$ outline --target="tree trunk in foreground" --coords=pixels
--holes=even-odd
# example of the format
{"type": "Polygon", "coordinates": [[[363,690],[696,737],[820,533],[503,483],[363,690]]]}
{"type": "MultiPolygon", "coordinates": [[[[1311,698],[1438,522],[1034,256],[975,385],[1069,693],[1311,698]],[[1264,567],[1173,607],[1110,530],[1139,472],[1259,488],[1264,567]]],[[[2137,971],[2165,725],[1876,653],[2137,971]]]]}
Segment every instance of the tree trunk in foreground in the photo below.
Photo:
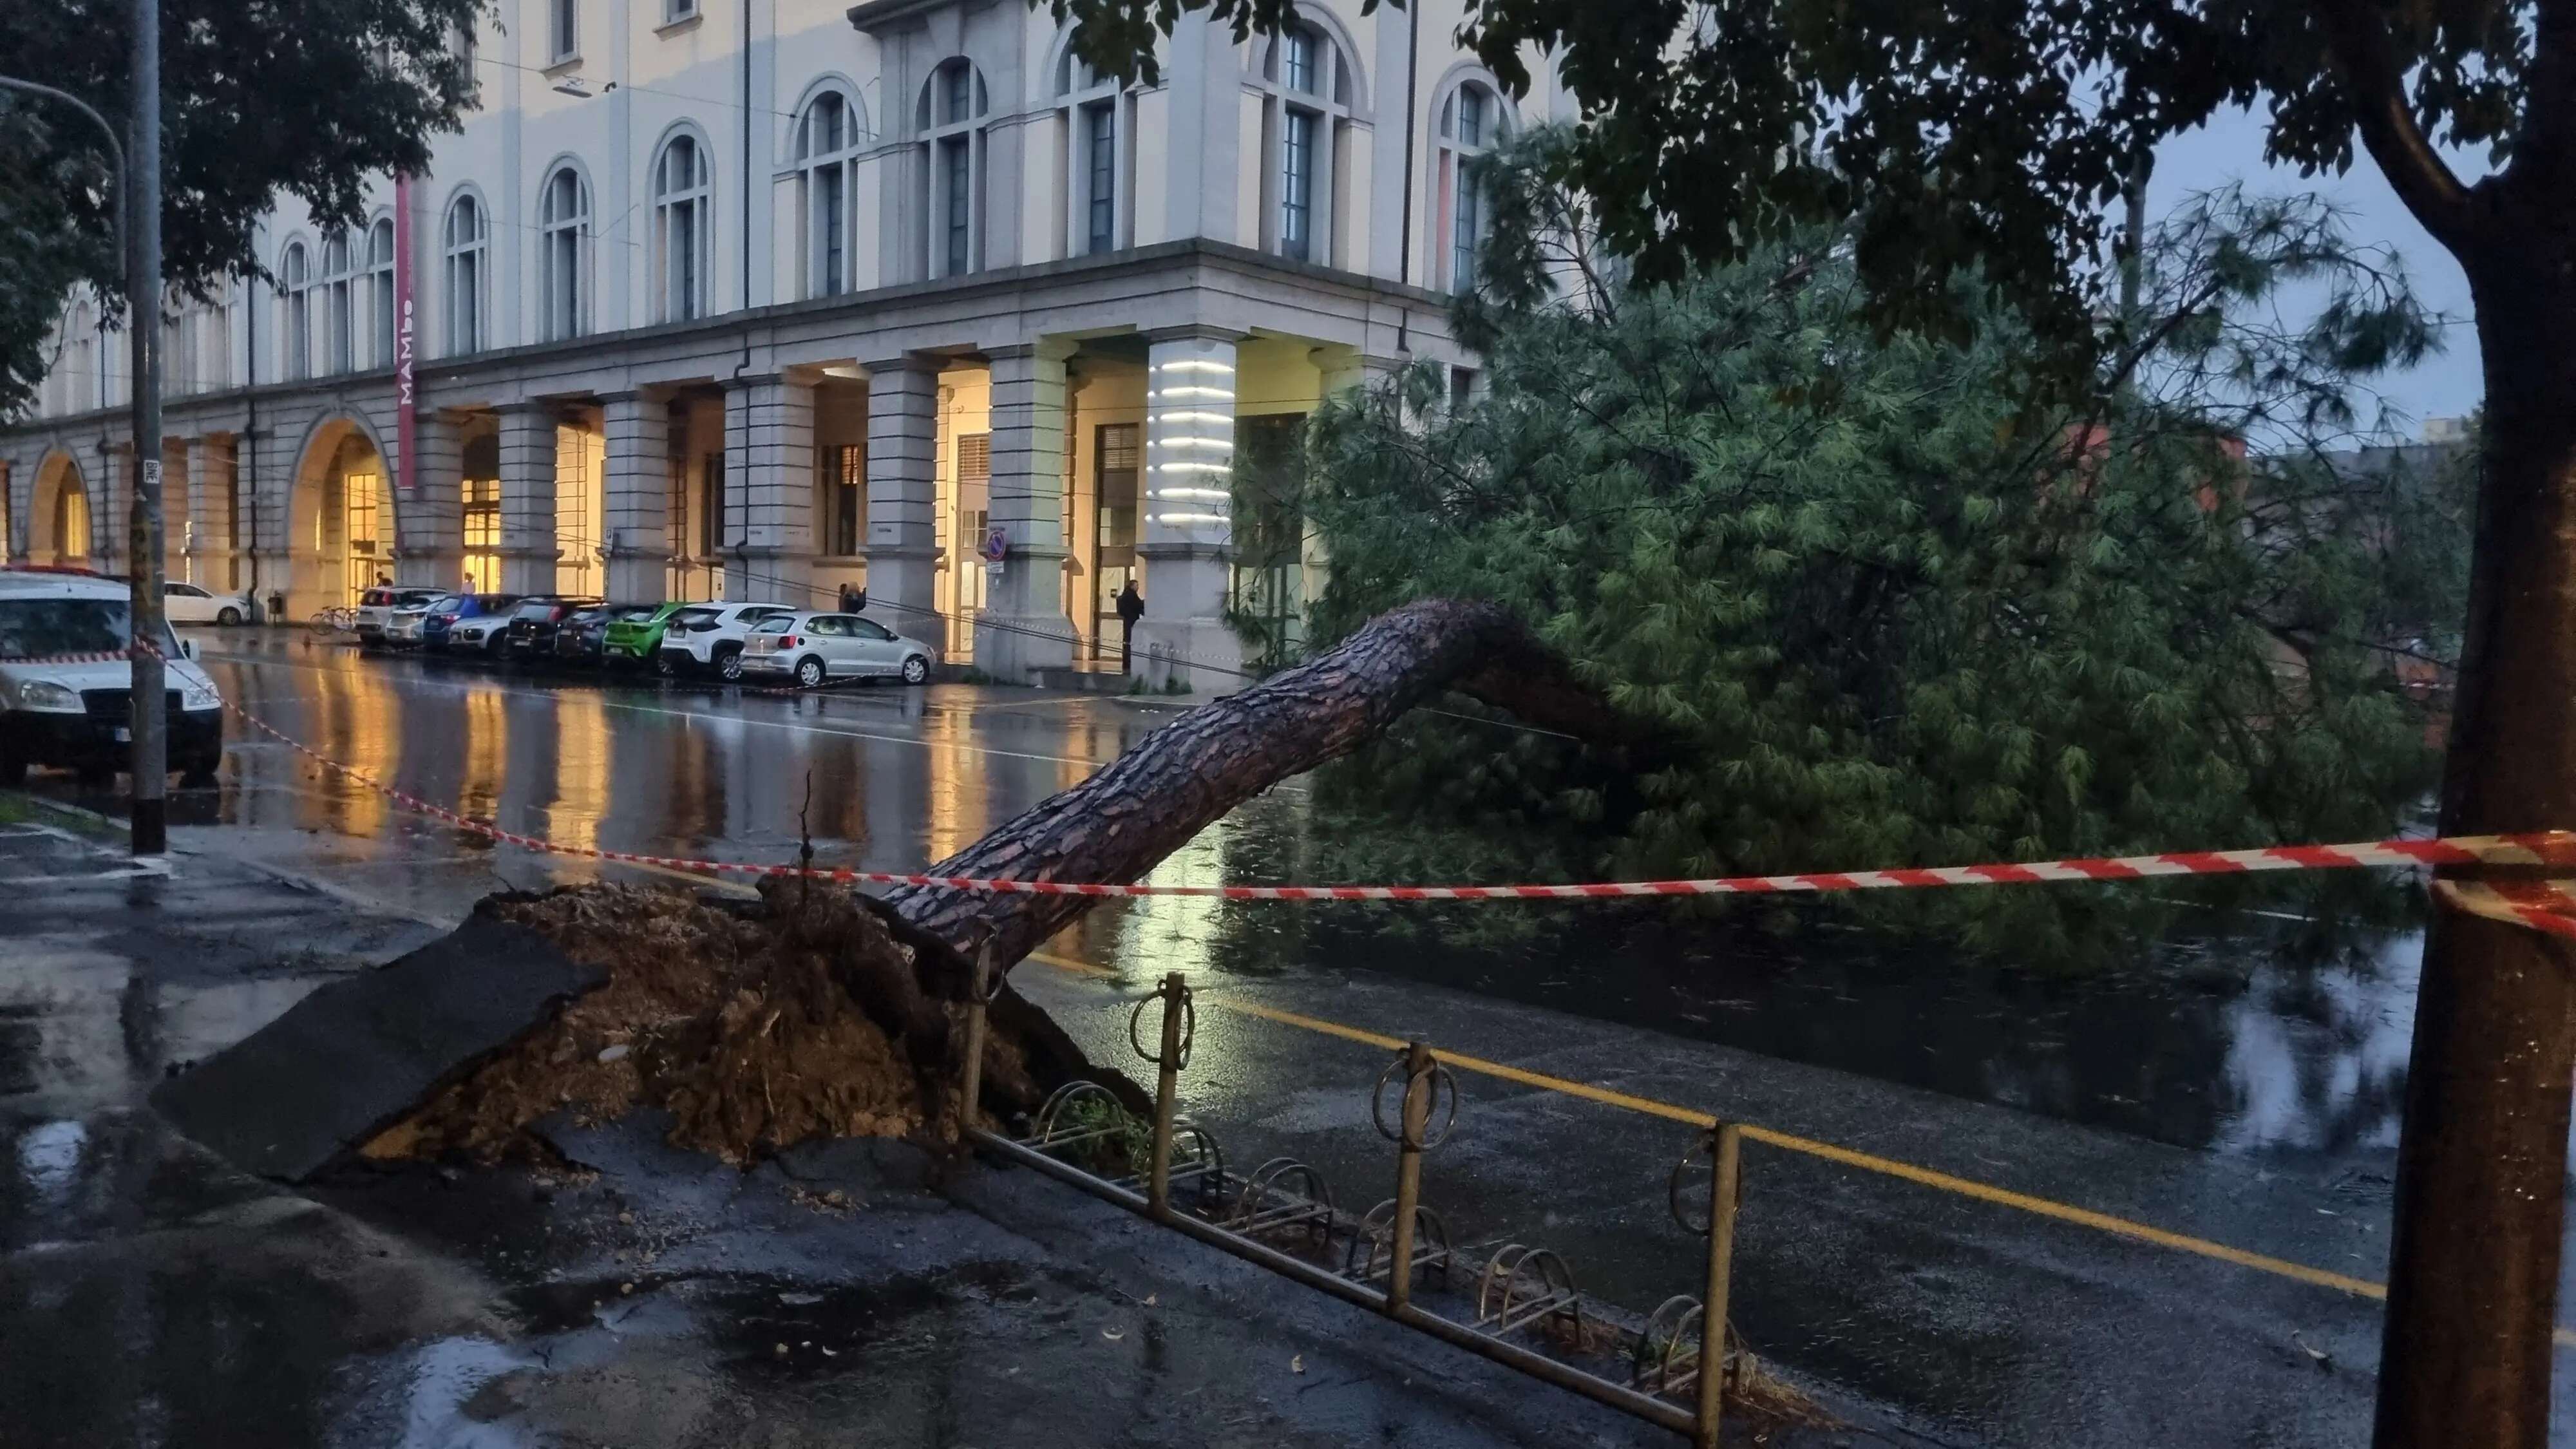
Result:
{"type": "MultiPolygon", "coordinates": [[[[1159,728],[1094,776],[1047,799],[931,869],[939,875],[1108,883],[1130,883],[1238,805],[1281,781],[1347,754],[1383,731],[1407,710],[1443,689],[1455,689],[1537,725],[1628,753],[1640,766],[1658,753],[1657,741],[1616,715],[1505,609],[1488,604],[1426,599],[1391,611],[1365,625],[1329,653],[1159,728]]],[[[997,965],[1006,969],[1097,903],[1082,896],[995,894],[906,886],[887,897],[899,916],[971,957],[989,935],[997,965]]]]}
{"type": "MultiPolygon", "coordinates": [[[[2382,1449],[2467,1445],[2539,1449],[2547,1445],[2576,1028],[2576,949],[2536,931],[2445,910],[2432,925],[2419,989],[2395,1195],[2393,1256],[2374,1441],[2382,1449]]],[[[2576,828],[2576,456],[2576,240],[2533,224],[2497,227],[2492,243],[2463,251],[2475,298],[2489,399],[2467,632],[2439,820],[2444,835],[2576,828]]],[[[2567,871],[2481,867],[2455,873],[2490,880],[2567,871]]]]}

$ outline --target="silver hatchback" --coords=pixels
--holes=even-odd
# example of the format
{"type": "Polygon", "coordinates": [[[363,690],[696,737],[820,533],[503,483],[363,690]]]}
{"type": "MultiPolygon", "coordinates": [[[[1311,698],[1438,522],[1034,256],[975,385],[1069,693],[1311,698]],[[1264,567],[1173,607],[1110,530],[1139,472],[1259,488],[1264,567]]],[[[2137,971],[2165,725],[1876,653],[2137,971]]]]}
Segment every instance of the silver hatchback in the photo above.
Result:
{"type": "Polygon", "coordinates": [[[747,636],[741,664],[745,675],[789,676],[802,687],[817,687],[832,679],[897,678],[910,685],[926,683],[937,661],[930,646],[896,634],[874,620],[858,615],[827,612],[799,612],[763,621],[747,636]]]}

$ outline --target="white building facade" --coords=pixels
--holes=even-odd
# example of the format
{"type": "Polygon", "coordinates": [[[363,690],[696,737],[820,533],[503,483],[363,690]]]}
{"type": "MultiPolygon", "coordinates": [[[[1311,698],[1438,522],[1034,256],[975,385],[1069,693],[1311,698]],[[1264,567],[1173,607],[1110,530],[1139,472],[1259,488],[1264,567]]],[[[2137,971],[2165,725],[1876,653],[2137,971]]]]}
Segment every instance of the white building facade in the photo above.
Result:
{"type": "MultiPolygon", "coordinates": [[[[865,584],[875,613],[1001,679],[1119,659],[1114,597],[1132,578],[1148,602],[1136,657],[1232,669],[1242,658],[1230,611],[1290,638],[1320,562],[1291,506],[1303,420],[1328,393],[1421,358],[1466,371],[1444,321],[1486,219],[1458,167],[1558,101],[1548,90],[1514,103],[1452,43],[1457,0],[1361,14],[1357,0],[1310,0],[1284,35],[1248,39],[1185,15],[1151,87],[1094,75],[1044,11],[1010,0],[505,0],[471,39],[481,105],[420,176],[376,184],[363,228],[326,235],[295,206],[265,218],[255,243],[273,275],[164,323],[168,574],[278,602],[289,619],[344,602],[372,581],[632,599],[733,597],[822,605],[843,584],[865,584]],[[397,399],[395,359],[413,348],[413,398],[397,399]]],[[[124,343],[84,303],[68,310],[38,410],[0,435],[9,558],[122,569],[133,470],[124,343]]]]}

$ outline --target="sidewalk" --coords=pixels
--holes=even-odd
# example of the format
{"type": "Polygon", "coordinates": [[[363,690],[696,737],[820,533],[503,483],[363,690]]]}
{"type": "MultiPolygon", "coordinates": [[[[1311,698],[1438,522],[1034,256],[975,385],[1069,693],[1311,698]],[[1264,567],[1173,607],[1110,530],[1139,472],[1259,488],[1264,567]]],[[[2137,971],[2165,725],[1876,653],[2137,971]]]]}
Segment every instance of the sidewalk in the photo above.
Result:
{"type": "MultiPolygon", "coordinates": [[[[138,872],[115,840],[15,806],[0,810],[0,928],[12,965],[0,985],[0,1441],[13,1445],[700,1445],[836,1443],[974,1445],[1673,1445],[1673,1437],[1310,1293],[1020,1170],[941,1167],[900,1144],[853,1141],[812,1146],[745,1175],[664,1147],[650,1119],[548,1134],[569,1165],[484,1171],[348,1169],[299,1194],[241,1175],[170,1131],[141,1102],[155,1080],[254,1031],[325,979],[397,956],[438,933],[207,854],[138,872]]],[[[1773,1445],[1890,1442],[1840,1433],[1771,1435],[1773,1445]]]]}

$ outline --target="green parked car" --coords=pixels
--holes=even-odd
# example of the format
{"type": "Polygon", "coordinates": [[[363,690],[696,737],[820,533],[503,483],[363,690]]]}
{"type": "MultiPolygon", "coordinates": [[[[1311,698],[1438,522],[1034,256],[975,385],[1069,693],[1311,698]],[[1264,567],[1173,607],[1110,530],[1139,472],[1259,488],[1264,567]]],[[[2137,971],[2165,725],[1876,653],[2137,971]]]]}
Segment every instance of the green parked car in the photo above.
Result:
{"type": "Polygon", "coordinates": [[[611,667],[648,664],[656,659],[669,621],[689,605],[683,602],[666,602],[646,612],[639,612],[612,620],[605,629],[602,646],[603,661],[611,667]]]}

